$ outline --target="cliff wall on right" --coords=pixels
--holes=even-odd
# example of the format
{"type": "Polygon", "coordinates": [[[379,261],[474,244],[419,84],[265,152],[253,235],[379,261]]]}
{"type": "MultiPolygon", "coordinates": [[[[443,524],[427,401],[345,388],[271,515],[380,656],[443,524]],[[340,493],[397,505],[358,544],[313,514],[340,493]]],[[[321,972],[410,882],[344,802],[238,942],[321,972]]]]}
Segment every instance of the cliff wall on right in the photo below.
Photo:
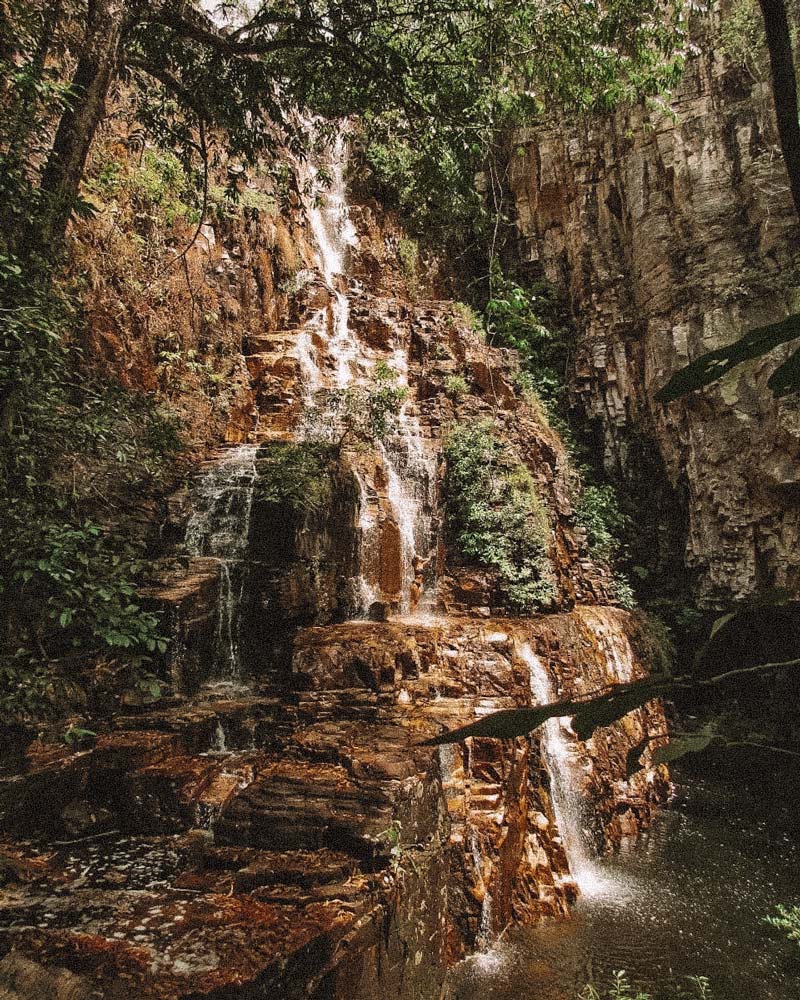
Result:
{"type": "MultiPolygon", "coordinates": [[[[800,232],[777,139],[773,104],[762,52],[749,61],[732,57],[730,34],[718,17],[705,23],[670,109],[636,109],[587,124],[518,133],[511,160],[510,182],[517,215],[521,257],[533,276],[543,276],[565,291],[579,334],[571,377],[574,396],[586,417],[599,425],[605,467],[654,501],[657,493],[674,506],[685,532],[684,560],[699,606],[711,608],[776,587],[800,592],[800,402],[794,397],[776,401],[765,382],[792,347],[743,365],[715,385],[664,407],[653,396],[674,372],[700,354],[736,340],[749,329],[780,320],[800,309],[800,232]]],[[[674,535],[655,544],[674,545],[674,535]]]]}

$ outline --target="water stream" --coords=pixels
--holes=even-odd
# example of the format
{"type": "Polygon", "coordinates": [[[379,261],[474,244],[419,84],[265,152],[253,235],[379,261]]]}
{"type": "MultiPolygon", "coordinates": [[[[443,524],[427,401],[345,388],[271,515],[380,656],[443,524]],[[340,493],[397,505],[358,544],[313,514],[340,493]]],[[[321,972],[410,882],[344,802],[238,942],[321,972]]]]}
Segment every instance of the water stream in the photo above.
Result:
{"type": "MultiPolygon", "coordinates": [[[[583,763],[579,754],[579,744],[571,728],[569,718],[550,718],[542,728],[542,747],[549,776],[551,797],[557,825],[571,873],[583,896],[597,896],[609,890],[608,879],[591,846],[586,830],[586,805],[581,795],[583,763]]],[[[537,706],[557,701],[557,694],[547,668],[526,642],[518,648],[520,657],[529,666],[532,700],[537,706]]]]}
{"type": "Polygon", "coordinates": [[[251,513],[257,475],[256,466],[257,445],[245,444],[231,448],[201,476],[192,493],[193,507],[186,531],[185,548],[190,555],[211,557],[219,561],[218,615],[215,642],[215,662],[209,674],[210,678],[237,681],[242,677],[239,630],[241,606],[247,573],[247,557],[251,513]]]}
{"type": "MultiPolygon", "coordinates": [[[[320,333],[328,332],[326,350],[333,364],[336,389],[343,390],[352,385],[367,386],[375,367],[375,357],[351,330],[348,261],[351,250],[359,241],[349,208],[345,175],[348,155],[346,130],[341,130],[330,147],[324,164],[329,183],[318,183],[319,168],[309,167],[312,196],[306,210],[317,247],[319,268],[332,296],[329,320],[323,311],[312,322],[320,333]]],[[[398,611],[407,614],[416,610],[423,576],[421,563],[433,546],[429,512],[434,472],[431,458],[425,454],[419,422],[410,399],[403,403],[392,434],[375,446],[382,460],[386,483],[385,500],[389,514],[396,524],[400,542],[400,592],[395,601],[398,611]]],[[[380,568],[375,554],[381,551],[381,522],[372,507],[363,474],[356,470],[361,494],[361,509],[358,525],[361,534],[362,570],[354,586],[364,612],[381,597],[379,580],[380,568]]],[[[311,396],[323,386],[324,379],[308,333],[297,347],[308,385],[312,386],[311,396]]],[[[408,358],[402,346],[397,347],[390,362],[399,386],[408,386],[408,358]]]]}

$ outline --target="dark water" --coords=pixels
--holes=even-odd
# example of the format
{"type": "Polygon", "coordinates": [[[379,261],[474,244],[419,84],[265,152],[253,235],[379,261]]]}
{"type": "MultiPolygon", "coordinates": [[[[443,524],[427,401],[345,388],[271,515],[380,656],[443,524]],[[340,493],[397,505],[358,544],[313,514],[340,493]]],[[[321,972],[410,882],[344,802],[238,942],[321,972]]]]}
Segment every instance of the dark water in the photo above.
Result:
{"type": "MultiPolygon", "coordinates": [[[[743,794],[701,784],[679,790],[673,803],[649,834],[604,864],[601,886],[594,895],[584,896],[568,921],[546,921],[535,927],[515,931],[493,950],[464,962],[453,971],[448,1000],[574,1000],[589,981],[606,986],[614,970],[625,969],[632,981],[659,998],[673,997],[687,987],[687,977],[703,975],[711,981],[713,1000],[800,1000],[800,949],[761,921],[779,903],[800,903],[800,856],[795,838],[772,816],[766,821],[743,794]]],[[[786,811],[800,809],[800,803],[785,802],[786,811]]]]}

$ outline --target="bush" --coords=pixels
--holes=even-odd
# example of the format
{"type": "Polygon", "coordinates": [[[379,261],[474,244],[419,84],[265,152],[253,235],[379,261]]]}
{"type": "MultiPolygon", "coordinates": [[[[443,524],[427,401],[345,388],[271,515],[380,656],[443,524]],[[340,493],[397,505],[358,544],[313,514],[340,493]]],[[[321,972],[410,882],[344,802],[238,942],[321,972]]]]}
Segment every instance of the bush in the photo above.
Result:
{"type": "MultiPolygon", "coordinates": [[[[595,985],[588,985],[582,993],[579,1000],[655,1000],[651,994],[631,986],[625,971],[621,970],[614,973],[610,984],[602,994],[595,985]]],[[[674,995],[674,1000],[713,1000],[709,979],[701,976],[687,977],[689,992],[681,990],[674,995]]]]}
{"type": "Polygon", "coordinates": [[[592,554],[602,560],[610,560],[619,553],[622,546],[621,540],[629,526],[630,519],[620,511],[615,490],[610,484],[600,485],[588,485],[583,488],[575,504],[576,521],[586,531],[587,543],[592,554]]]}
{"type": "Polygon", "coordinates": [[[522,394],[534,392],[545,408],[551,422],[556,429],[565,428],[566,394],[565,374],[574,332],[552,288],[543,281],[524,287],[506,276],[496,258],[492,264],[490,280],[490,296],[485,309],[487,331],[492,343],[519,351],[522,370],[516,378],[517,388],[522,394]]]}
{"type": "Polygon", "coordinates": [[[776,915],[765,918],[765,922],[771,926],[780,930],[784,933],[787,939],[800,947],[800,906],[788,906],[779,905],[776,909],[776,915]]]}
{"type": "Polygon", "coordinates": [[[414,300],[420,295],[419,261],[419,246],[415,240],[404,237],[398,241],[397,254],[409,293],[414,300]]]}
{"type": "Polygon", "coordinates": [[[465,378],[461,375],[448,375],[444,381],[444,389],[446,394],[451,398],[455,400],[461,400],[469,391],[469,386],[465,378]]]}
{"type": "Polygon", "coordinates": [[[511,606],[519,612],[529,612],[551,602],[556,592],[554,576],[549,557],[551,530],[546,509],[538,495],[529,470],[497,439],[488,421],[476,424],[455,426],[446,441],[445,454],[447,460],[446,497],[447,524],[457,546],[464,557],[496,572],[499,585],[511,606]]]}
{"type": "Polygon", "coordinates": [[[720,48],[732,65],[746,70],[753,80],[763,79],[765,75],[765,57],[766,43],[763,18],[757,0],[736,0],[727,10],[723,10],[720,32],[720,48]]]}
{"type": "Polygon", "coordinates": [[[106,204],[112,201],[127,202],[131,215],[131,221],[139,231],[154,225],[170,227],[178,221],[196,225],[199,220],[199,207],[195,188],[177,157],[171,152],[153,147],[145,150],[140,160],[129,158],[122,160],[110,155],[108,150],[98,149],[93,156],[85,190],[90,203],[106,204]]]}
{"type": "Polygon", "coordinates": [[[372,381],[366,385],[350,385],[345,388],[319,393],[313,405],[306,410],[304,425],[306,440],[313,442],[333,444],[339,452],[349,440],[361,445],[386,438],[393,428],[394,422],[409,391],[408,387],[397,384],[397,373],[382,360],[376,364],[372,381]]]}
{"type": "Polygon", "coordinates": [[[283,443],[272,446],[262,458],[260,473],[257,483],[257,496],[259,500],[278,505],[287,505],[295,512],[308,512],[317,510],[327,503],[331,496],[330,472],[331,468],[331,449],[323,444],[312,442],[297,443],[283,443]]]}
{"type": "Polygon", "coordinates": [[[31,718],[57,703],[56,679],[48,664],[66,655],[84,657],[107,653],[136,666],[167,647],[157,618],[136,595],[146,577],[148,563],[137,525],[137,505],[158,493],[181,445],[176,421],[149,397],[95,381],[83,370],[80,353],[69,346],[74,316],[70,301],[37,284],[29,271],[11,268],[1,274],[6,309],[0,321],[0,398],[4,403],[0,428],[0,601],[3,638],[0,650],[0,703],[6,716],[31,718]]]}
{"type": "Polygon", "coordinates": [[[473,333],[482,338],[486,335],[483,319],[480,315],[473,307],[466,303],[457,301],[451,304],[451,310],[452,324],[455,326],[461,325],[466,327],[473,333]]]}

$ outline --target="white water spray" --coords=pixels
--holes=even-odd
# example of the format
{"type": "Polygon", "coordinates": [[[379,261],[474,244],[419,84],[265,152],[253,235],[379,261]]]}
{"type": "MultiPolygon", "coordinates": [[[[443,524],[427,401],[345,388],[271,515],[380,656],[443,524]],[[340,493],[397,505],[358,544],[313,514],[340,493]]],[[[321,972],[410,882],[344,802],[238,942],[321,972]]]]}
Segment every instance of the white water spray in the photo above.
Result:
{"type": "MultiPolygon", "coordinates": [[[[309,325],[327,341],[326,349],[333,363],[335,386],[341,390],[352,384],[365,385],[374,368],[374,353],[356,337],[351,328],[347,273],[348,255],[359,239],[348,206],[345,176],[347,160],[347,137],[343,130],[331,145],[324,162],[328,185],[321,184],[321,168],[309,167],[312,198],[307,208],[308,218],[318,250],[318,265],[332,298],[329,310],[323,310],[309,325]]],[[[425,454],[418,420],[410,402],[405,401],[398,417],[396,432],[384,443],[378,445],[386,478],[386,504],[397,526],[400,538],[400,577],[399,610],[405,613],[413,611],[421,580],[414,557],[425,558],[432,546],[428,512],[432,507],[430,494],[435,477],[432,459],[425,454]]],[[[394,595],[381,595],[379,585],[380,520],[368,506],[367,489],[360,474],[361,514],[359,521],[362,556],[362,570],[355,586],[363,611],[373,603],[394,595]]],[[[323,383],[319,362],[311,334],[305,330],[300,336],[296,351],[312,399],[323,383]]],[[[406,351],[398,345],[390,362],[400,386],[408,386],[406,351]]]]}
{"type": "Polygon", "coordinates": [[[336,363],[336,381],[341,389],[353,380],[354,367],[359,359],[359,346],[350,329],[349,322],[350,301],[343,289],[348,250],[357,243],[357,234],[350,216],[346,195],[345,171],[347,160],[347,141],[344,132],[339,132],[332,147],[328,167],[330,182],[326,188],[318,180],[320,170],[311,167],[312,200],[308,210],[309,221],[319,252],[319,265],[324,279],[333,296],[331,307],[331,331],[329,350],[336,363]]]}

